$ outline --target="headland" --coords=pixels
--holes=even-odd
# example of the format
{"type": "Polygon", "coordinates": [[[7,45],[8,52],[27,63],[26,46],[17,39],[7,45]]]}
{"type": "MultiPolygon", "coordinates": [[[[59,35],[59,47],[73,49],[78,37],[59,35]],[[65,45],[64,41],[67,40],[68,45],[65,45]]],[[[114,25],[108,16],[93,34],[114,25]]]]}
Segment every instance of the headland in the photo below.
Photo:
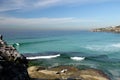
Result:
{"type": "Polygon", "coordinates": [[[103,28],[97,28],[90,31],[94,32],[109,32],[120,33],[120,25],[118,26],[109,27],[103,28]]]}

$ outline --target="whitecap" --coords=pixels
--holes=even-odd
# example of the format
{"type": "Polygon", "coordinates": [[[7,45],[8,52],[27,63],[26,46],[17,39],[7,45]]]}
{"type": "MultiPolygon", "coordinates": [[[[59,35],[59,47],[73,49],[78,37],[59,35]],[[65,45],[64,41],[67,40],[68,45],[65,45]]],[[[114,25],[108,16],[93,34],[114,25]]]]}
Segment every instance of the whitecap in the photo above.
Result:
{"type": "Polygon", "coordinates": [[[85,59],[85,57],[71,57],[72,60],[81,61],[85,59]]]}
{"type": "Polygon", "coordinates": [[[17,43],[15,44],[18,46],[21,44],[17,43]]]}
{"type": "Polygon", "coordinates": [[[116,43],[118,44],[112,44],[113,48],[114,47],[120,48],[120,43],[116,43]]]}
{"type": "Polygon", "coordinates": [[[40,56],[28,57],[26,58],[29,60],[42,59],[48,59],[55,58],[60,56],[60,54],[56,54],[58,55],[54,55],[44,56],[40,56]]]}
{"type": "Polygon", "coordinates": [[[100,45],[89,45],[85,47],[87,49],[93,51],[100,51],[98,52],[105,51],[110,52],[119,51],[120,45],[120,43],[116,44],[112,44],[100,45]]]}

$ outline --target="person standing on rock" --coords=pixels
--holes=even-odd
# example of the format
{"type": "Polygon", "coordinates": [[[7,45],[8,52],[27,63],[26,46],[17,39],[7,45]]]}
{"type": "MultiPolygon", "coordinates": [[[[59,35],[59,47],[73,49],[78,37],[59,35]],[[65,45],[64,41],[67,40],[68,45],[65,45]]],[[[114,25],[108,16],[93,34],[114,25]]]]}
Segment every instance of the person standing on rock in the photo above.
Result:
{"type": "Polygon", "coordinates": [[[3,37],[0,33],[0,49],[2,47],[6,47],[7,45],[7,44],[3,39],[3,37]]]}
{"type": "Polygon", "coordinates": [[[0,33],[0,40],[4,39],[3,38],[3,37],[0,33]]]}
{"type": "Polygon", "coordinates": [[[2,47],[3,43],[3,39],[2,41],[3,38],[1,34],[0,36],[0,47],[2,47]]]}

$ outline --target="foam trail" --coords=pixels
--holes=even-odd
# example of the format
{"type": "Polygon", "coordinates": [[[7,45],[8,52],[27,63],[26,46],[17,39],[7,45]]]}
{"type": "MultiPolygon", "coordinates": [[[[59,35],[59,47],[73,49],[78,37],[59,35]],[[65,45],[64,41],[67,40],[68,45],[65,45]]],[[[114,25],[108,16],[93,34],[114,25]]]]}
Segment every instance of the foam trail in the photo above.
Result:
{"type": "Polygon", "coordinates": [[[49,59],[53,58],[58,57],[61,55],[59,54],[55,55],[51,55],[47,56],[39,56],[31,57],[27,57],[28,60],[32,60],[41,59],[49,59]]]}
{"type": "Polygon", "coordinates": [[[72,60],[81,61],[85,59],[85,57],[71,57],[72,60]]]}
{"type": "Polygon", "coordinates": [[[116,44],[111,45],[114,47],[116,47],[120,48],[120,43],[116,44]]]}

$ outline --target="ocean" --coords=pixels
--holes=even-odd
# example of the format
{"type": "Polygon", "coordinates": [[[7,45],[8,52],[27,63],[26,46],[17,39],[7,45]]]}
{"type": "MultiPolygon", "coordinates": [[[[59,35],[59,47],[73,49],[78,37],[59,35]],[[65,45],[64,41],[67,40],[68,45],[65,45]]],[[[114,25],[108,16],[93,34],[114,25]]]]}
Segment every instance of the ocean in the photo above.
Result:
{"type": "Polygon", "coordinates": [[[80,31],[27,31],[11,32],[7,31],[9,32],[1,32],[0,34],[3,34],[4,38],[5,41],[10,45],[17,44],[16,47],[19,52],[20,53],[25,55],[29,60],[33,60],[37,59],[37,64],[41,65],[42,66],[53,67],[61,65],[68,65],[75,66],[81,68],[87,67],[92,68],[99,69],[103,71],[111,77],[111,80],[120,80],[120,35],[119,33],[101,32],[80,31]]]}

